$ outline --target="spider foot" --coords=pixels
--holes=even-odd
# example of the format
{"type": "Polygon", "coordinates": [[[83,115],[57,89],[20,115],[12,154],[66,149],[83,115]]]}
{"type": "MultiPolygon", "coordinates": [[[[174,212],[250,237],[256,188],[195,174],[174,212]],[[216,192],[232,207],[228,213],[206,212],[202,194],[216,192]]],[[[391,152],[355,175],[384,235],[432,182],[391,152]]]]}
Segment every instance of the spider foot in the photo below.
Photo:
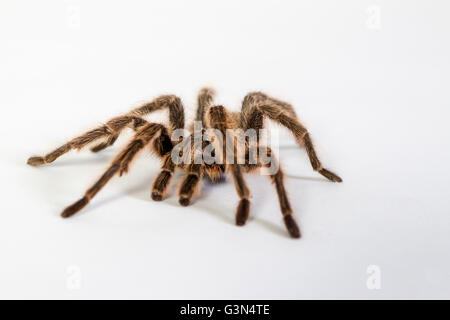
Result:
{"type": "Polygon", "coordinates": [[[32,156],[27,160],[27,164],[33,166],[39,166],[45,164],[45,159],[43,157],[37,156],[32,156]]]}
{"type": "Polygon", "coordinates": [[[326,169],[322,168],[323,169],[319,170],[319,173],[325,177],[329,180],[335,182],[342,182],[342,179],[337,175],[330,171],[326,169]]]}
{"type": "Polygon", "coordinates": [[[190,204],[190,200],[189,198],[181,197],[180,197],[179,201],[180,205],[185,206],[185,207],[189,205],[190,204]]]}
{"type": "Polygon", "coordinates": [[[151,194],[151,198],[155,201],[162,201],[163,199],[162,195],[158,192],[154,191],[151,194]]]}
{"type": "Polygon", "coordinates": [[[236,218],[236,225],[241,226],[243,226],[246,222],[248,218],[249,214],[249,212],[250,202],[246,199],[242,199],[239,204],[237,209],[236,218]]]}
{"type": "Polygon", "coordinates": [[[85,196],[65,209],[61,214],[61,215],[63,218],[67,218],[73,215],[79,211],[83,208],[89,203],[89,199],[85,196]]]}
{"type": "Polygon", "coordinates": [[[289,215],[284,216],[284,222],[289,233],[292,238],[300,238],[300,232],[296,222],[295,221],[291,214],[287,214],[289,215]]]}

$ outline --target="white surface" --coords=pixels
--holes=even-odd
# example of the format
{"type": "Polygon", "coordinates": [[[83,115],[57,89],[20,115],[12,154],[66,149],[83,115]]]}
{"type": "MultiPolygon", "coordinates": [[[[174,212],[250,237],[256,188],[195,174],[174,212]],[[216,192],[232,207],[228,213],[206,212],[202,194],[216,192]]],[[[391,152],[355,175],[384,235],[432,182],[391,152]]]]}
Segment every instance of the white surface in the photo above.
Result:
{"type": "MultiPolygon", "coordinates": [[[[450,253],[449,140],[450,26],[448,1],[282,1],[122,1],[2,1],[0,5],[0,76],[2,120],[0,255],[0,298],[440,298],[450,298],[450,253]],[[289,177],[285,182],[304,237],[300,240],[289,239],[283,225],[275,191],[264,175],[247,177],[252,193],[251,219],[244,228],[234,227],[234,213],[238,199],[232,183],[205,188],[200,198],[189,208],[179,207],[175,193],[162,203],[150,201],[149,186],[160,165],[146,153],[136,161],[129,175],[112,181],[83,212],[66,221],[59,217],[60,210],[78,198],[99,175],[127,138],[123,136],[114,147],[100,154],[72,153],[41,169],[25,166],[27,156],[45,153],[70,138],[163,92],[181,95],[191,116],[198,88],[210,84],[218,89],[218,102],[236,111],[245,93],[257,89],[293,103],[311,133],[323,163],[343,177],[344,184],[329,183],[313,172],[303,150],[283,148],[280,156],[289,177]],[[369,265],[378,265],[381,271],[381,289],[370,291],[366,285],[369,265]],[[374,16],[379,8],[381,15],[380,25],[374,16]]],[[[281,144],[295,145],[292,138],[281,144]]]]}

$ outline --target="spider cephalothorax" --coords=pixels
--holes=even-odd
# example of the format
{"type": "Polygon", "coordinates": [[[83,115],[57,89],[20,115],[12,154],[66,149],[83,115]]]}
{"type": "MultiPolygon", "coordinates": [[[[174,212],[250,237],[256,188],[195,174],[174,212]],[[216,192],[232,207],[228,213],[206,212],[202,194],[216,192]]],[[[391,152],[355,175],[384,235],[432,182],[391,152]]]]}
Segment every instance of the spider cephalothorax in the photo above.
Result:
{"type": "MultiPolygon", "coordinates": [[[[162,161],[161,171],[152,184],[151,193],[152,200],[159,201],[164,199],[168,186],[177,167],[186,173],[179,189],[179,203],[184,206],[188,206],[204,175],[215,182],[226,173],[232,175],[240,201],[236,213],[236,225],[244,225],[249,215],[250,204],[249,199],[250,193],[242,174],[270,166],[266,162],[262,162],[258,156],[252,161],[250,144],[248,140],[244,140],[244,161],[236,161],[236,152],[232,151],[231,162],[227,157],[223,164],[204,160],[194,161],[195,151],[195,143],[186,143],[186,139],[179,138],[172,140],[175,132],[185,128],[184,110],[180,99],[172,95],[163,95],[123,115],[112,119],[103,125],[69,141],[43,157],[35,156],[28,159],[28,165],[36,166],[52,162],[65,153],[73,149],[81,149],[95,141],[102,141],[90,149],[94,152],[98,152],[114,143],[124,128],[130,128],[136,131],[134,138],[115,158],[100,178],[87,190],[82,198],[65,209],[61,215],[66,218],[81,210],[101,189],[113,176],[126,173],[131,162],[140,151],[149,146],[151,151],[160,157],[162,161]],[[163,109],[169,109],[169,126],[146,121],[143,117],[154,111],[163,109]],[[190,155],[190,161],[186,161],[186,145],[190,155]],[[174,155],[182,156],[184,161],[176,161],[174,155]]],[[[243,100],[241,112],[229,112],[222,106],[213,104],[213,90],[206,88],[199,92],[196,119],[202,126],[201,136],[205,136],[205,129],[212,129],[226,137],[229,129],[239,129],[243,131],[254,130],[258,133],[264,126],[264,119],[269,119],[278,123],[290,130],[298,143],[306,149],[313,169],[332,181],[337,182],[343,181],[337,175],[323,168],[316,154],[307,129],[298,120],[295,112],[290,104],[277,100],[259,92],[249,93],[243,100]]],[[[277,170],[273,171],[269,175],[276,188],[284,221],[290,235],[295,238],[300,237],[299,229],[292,215],[292,210],[284,186],[282,169],[277,165],[277,170]]],[[[225,155],[230,147],[229,140],[223,139],[215,151],[225,155]]],[[[278,162],[271,149],[266,148],[272,162],[278,162]]],[[[210,143],[202,139],[200,150],[205,151],[210,143]]],[[[256,136],[256,145],[260,147],[260,137],[256,136]]],[[[188,132],[192,135],[196,133],[193,126],[188,132]]],[[[234,138],[230,141],[236,142],[234,138]]]]}

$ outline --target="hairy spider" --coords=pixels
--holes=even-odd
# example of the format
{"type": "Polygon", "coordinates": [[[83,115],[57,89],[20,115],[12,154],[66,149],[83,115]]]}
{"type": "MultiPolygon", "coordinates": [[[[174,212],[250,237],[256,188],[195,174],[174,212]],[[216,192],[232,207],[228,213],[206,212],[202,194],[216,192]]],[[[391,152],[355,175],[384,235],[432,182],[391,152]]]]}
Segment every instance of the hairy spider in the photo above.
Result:
{"type": "MultiPolygon", "coordinates": [[[[172,134],[178,129],[185,129],[184,110],[181,100],[173,95],[162,95],[152,101],[132,110],[127,114],[111,119],[103,125],[73,139],[44,156],[34,156],[29,158],[27,164],[37,166],[53,162],[62,155],[73,149],[81,149],[95,141],[101,141],[90,149],[94,152],[98,152],[114,144],[120,133],[127,127],[135,130],[134,138],[115,158],[103,174],[85,193],[83,197],[65,209],[61,215],[65,218],[72,216],[88,204],[113,176],[127,173],[130,163],[141,150],[148,146],[152,152],[161,157],[162,163],[161,171],[152,183],[151,196],[153,200],[160,201],[164,198],[170,181],[177,167],[185,171],[185,176],[179,188],[179,203],[184,206],[188,206],[204,175],[216,182],[225,172],[232,175],[240,201],[237,208],[235,220],[238,226],[244,225],[249,215],[250,204],[249,199],[250,192],[242,175],[268,166],[257,157],[256,162],[251,160],[249,140],[245,140],[245,162],[206,163],[205,161],[176,163],[173,159],[173,151],[182,144],[182,139],[171,140],[172,134]],[[169,114],[169,126],[146,121],[143,117],[154,111],[168,108],[169,114]]],[[[214,90],[205,87],[199,92],[196,119],[207,129],[213,129],[226,134],[227,129],[258,130],[262,129],[266,118],[275,121],[290,130],[298,143],[306,149],[313,169],[334,182],[342,182],[341,178],[323,167],[316,154],[307,129],[299,122],[292,106],[260,92],[249,93],[243,100],[241,112],[228,112],[222,105],[213,105],[214,90]]],[[[290,235],[295,238],[300,238],[300,231],[292,215],[292,210],[284,186],[282,169],[278,168],[277,172],[271,172],[270,179],[275,185],[285,225],[290,235]]],[[[229,146],[222,142],[220,152],[225,152],[229,146]]],[[[270,148],[267,148],[267,153],[271,154],[272,161],[277,161],[270,148]]],[[[204,139],[201,145],[203,151],[207,145],[204,139]]],[[[194,135],[194,125],[189,133],[194,135]]],[[[260,141],[258,135],[256,143],[259,147],[260,141]]],[[[205,128],[200,132],[205,135],[205,128]]],[[[187,147],[193,150],[192,144],[187,147]]],[[[237,158],[233,152],[233,159],[237,158]]]]}

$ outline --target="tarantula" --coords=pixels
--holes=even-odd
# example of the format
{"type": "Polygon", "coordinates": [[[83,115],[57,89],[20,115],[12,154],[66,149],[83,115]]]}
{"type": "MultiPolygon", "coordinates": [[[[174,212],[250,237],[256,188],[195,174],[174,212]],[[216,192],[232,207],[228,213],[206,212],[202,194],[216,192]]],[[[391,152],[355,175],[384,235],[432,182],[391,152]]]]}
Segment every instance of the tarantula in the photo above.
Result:
{"type": "MultiPolygon", "coordinates": [[[[250,145],[247,140],[245,147],[245,159],[244,163],[185,163],[175,163],[171,155],[174,148],[182,143],[182,139],[172,140],[172,133],[178,129],[185,129],[184,109],[181,100],[173,95],[162,95],[152,101],[132,110],[128,113],[111,119],[103,125],[73,139],[44,156],[34,156],[29,158],[27,164],[37,166],[53,162],[59,157],[73,149],[81,149],[95,141],[101,141],[90,149],[94,152],[98,152],[114,144],[120,133],[127,127],[135,131],[134,138],[115,158],[103,174],[85,193],[83,197],[65,209],[60,216],[66,218],[72,216],[88,204],[113,176],[127,173],[130,163],[141,150],[148,146],[153,153],[161,157],[162,162],[161,171],[152,183],[151,196],[154,201],[162,201],[176,168],[181,168],[186,174],[179,188],[179,203],[183,206],[188,206],[204,175],[212,181],[218,181],[226,172],[232,175],[240,201],[237,208],[235,219],[237,225],[244,225],[249,215],[250,204],[249,199],[250,193],[244,179],[243,174],[268,166],[257,159],[252,163],[249,155],[250,145]],[[146,121],[143,117],[157,110],[169,109],[169,126],[146,121]]],[[[306,149],[313,169],[333,182],[342,182],[341,178],[323,167],[316,154],[307,129],[300,123],[292,106],[288,103],[280,101],[260,92],[249,93],[243,100],[241,112],[229,112],[222,106],[213,104],[214,90],[205,87],[198,93],[196,119],[205,128],[212,128],[225,134],[227,129],[263,129],[265,119],[273,120],[290,130],[298,143],[306,149]]],[[[271,174],[270,179],[275,185],[285,225],[292,238],[300,238],[300,232],[293,216],[291,207],[285,190],[281,168],[271,174]]],[[[223,152],[227,146],[222,143],[223,152]]],[[[277,161],[272,153],[272,161],[277,161]]],[[[193,127],[189,132],[193,135],[193,127]]],[[[205,149],[205,141],[201,146],[205,149]]],[[[268,148],[267,153],[273,152],[268,148]]]]}

